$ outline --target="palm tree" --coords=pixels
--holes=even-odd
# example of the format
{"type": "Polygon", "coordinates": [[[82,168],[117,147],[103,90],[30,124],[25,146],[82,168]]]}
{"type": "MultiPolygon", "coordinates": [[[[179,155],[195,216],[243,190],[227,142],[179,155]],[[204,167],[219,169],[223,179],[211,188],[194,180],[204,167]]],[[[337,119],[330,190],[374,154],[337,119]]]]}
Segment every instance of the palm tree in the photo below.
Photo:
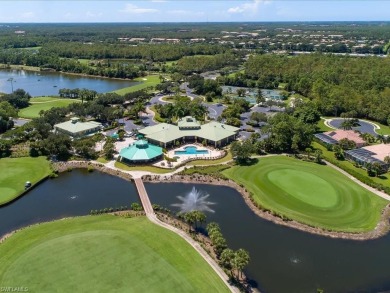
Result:
{"type": "Polygon", "coordinates": [[[261,104],[265,102],[265,99],[260,88],[257,91],[256,99],[256,103],[259,104],[261,104]]]}
{"type": "Polygon", "coordinates": [[[310,148],[306,148],[305,151],[307,155],[307,157],[310,161],[310,154],[312,153],[312,149],[310,148]]]}
{"type": "Polygon", "coordinates": [[[320,164],[321,163],[322,163],[323,154],[322,150],[318,149],[316,151],[315,149],[314,156],[315,154],[315,159],[316,163],[320,164]]]}
{"type": "Polygon", "coordinates": [[[340,160],[344,159],[344,155],[343,150],[339,145],[335,145],[334,144],[333,149],[336,159],[340,160]]]}
{"type": "Polygon", "coordinates": [[[184,213],[184,220],[188,223],[189,227],[189,231],[191,231],[192,226],[196,221],[195,216],[194,218],[194,213],[190,212],[186,212],[188,213],[184,213]]]}
{"type": "Polygon", "coordinates": [[[273,99],[269,99],[266,101],[266,105],[269,107],[269,111],[273,110],[272,109],[272,105],[273,107],[275,105],[275,101],[271,100],[273,99]]]}
{"type": "Polygon", "coordinates": [[[376,162],[372,163],[372,169],[375,173],[375,174],[377,178],[381,173],[382,175],[383,168],[382,170],[382,166],[379,162],[376,162]]]}
{"type": "Polygon", "coordinates": [[[385,136],[380,134],[378,134],[377,137],[377,141],[384,143],[385,143],[385,136]]]}
{"type": "Polygon", "coordinates": [[[215,251],[218,257],[220,256],[223,251],[227,248],[226,239],[221,235],[220,235],[216,237],[212,242],[215,248],[215,251]]]}
{"type": "Polygon", "coordinates": [[[246,250],[242,249],[238,249],[235,253],[235,255],[232,263],[234,268],[238,271],[240,275],[238,276],[242,277],[242,272],[245,267],[246,266],[247,266],[250,260],[249,254],[246,250]]]}
{"type": "Polygon", "coordinates": [[[224,250],[223,250],[220,256],[220,263],[222,266],[223,267],[230,271],[230,272],[232,276],[232,263],[235,256],[234,250],[227,248],[224,250]]]}
{"type": "Polygon", "coordinates": [[[206,217],[205,213],[204,213],[200,211],[196,210],[192,212],[193,214],[193,215],[195,222],[195,228],[197,228],[198,221],[201,224],[205,222],[206,221],[206,217]]]}
{"type": "Polygon", "coordinates": [[[340,126],[345,130],[352,130],[353,124],[351,120],[349,119],[344,119],[340,126]]]}

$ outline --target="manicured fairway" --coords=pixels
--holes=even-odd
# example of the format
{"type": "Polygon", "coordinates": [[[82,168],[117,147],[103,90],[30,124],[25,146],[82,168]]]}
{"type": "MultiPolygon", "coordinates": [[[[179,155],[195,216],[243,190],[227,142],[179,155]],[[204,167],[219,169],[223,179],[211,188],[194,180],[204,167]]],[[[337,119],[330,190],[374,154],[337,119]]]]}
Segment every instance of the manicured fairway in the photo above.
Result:
{"type": "Polygon", "coordinates": [[[0,285],[13,287],[20,286],[28,287],[29,292],[212,292],[230,292],[211,268],[192,247],[177,235],[148,221],[145,217],[133,218],[122,218],[109,215],[102,215],[63,220],[31,227],[17,233],[0,245],[0,285]]]}
{"type": "Polygon", "coordinates": [[[24,189],[26,181],[30,181],[33,184],[50,174],[51,171],[49,163],[45,157],[34,158],[28,157],[21,158],[4,158],[0,159],[0,205],[10,201],[19,195],[24,189]]]}
{"type": "Polygon", "coordinates": [[[80,100],[72,99],[64,99],[47,97],[43,97],[41,98],[34,98],[30,100],[30,106],[19,111],[19,116],[25,118],[34,118],[39,117],[39,113],[41,110],[46,111],[54,107],[65,107],[69,105],[70,104],[80,102],[80,100]]]}
{"type": "Polygon", "coordinates": [[[113,91],[115,93],[116,93],[120,95],[124,95],[127,93],[138,91],[149,87],[153,87],[160,83],[160,80],[158,75],[148,75],[148,76],[136,78],[134,81],[139,81],[143,83],[139,84],[138,84],[134,86],[124,88],[113,91]]]}
{"type": "Polygon", "coordinates": [[[311,225],[333,230],[355,232],[371,230],[375,227],[380,217],[381,210],[385,207],[387,201],[366,190],[343,175],[330,167],[301,161],[283,156],[259,158],[258,164],[250,166],[235,166],[222,172],[228,177],[243,185],[254,194],[254,199],[262,206],[292,219],[311,225]]]}

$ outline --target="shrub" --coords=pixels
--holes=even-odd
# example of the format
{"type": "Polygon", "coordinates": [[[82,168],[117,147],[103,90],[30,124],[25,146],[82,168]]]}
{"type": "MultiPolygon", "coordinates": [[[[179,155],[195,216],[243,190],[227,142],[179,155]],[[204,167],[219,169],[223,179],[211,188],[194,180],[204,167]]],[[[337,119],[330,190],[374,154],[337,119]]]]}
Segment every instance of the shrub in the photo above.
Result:
{"type": "Polygon", "coordinates": [[[142,206],[138,203],[132,203],[131,205],[131,209],[135,211],[141,211],[143,210],[142,206]]]}

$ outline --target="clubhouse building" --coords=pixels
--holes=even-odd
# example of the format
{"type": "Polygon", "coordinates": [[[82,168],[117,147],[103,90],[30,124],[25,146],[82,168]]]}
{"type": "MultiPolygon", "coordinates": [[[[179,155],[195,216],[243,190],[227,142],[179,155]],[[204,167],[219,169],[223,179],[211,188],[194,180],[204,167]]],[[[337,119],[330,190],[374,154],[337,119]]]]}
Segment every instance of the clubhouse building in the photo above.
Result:
{"type": "Polygon", "coordinates": [[[149,140],[147,141],[165,148],[170,146],[174,146],[178,143],[195,142],[204,142],[215,147],[223,146],[236,139],[239,131],[239,128],[214,121],[201,125],[196,119],[190,116],[187,116],[182,118],[178,121],[177,126],[171,124],[163,123],[152,126],[146,127],[143,129],[139,130],[139,133],[145,135],[143,136],[149,140]]]}
{"type": "Polygon", "coordinates": [[[162,158],[163,154],[162,148],[149,143],[145,140],[137,140],[135,143],[125,148],[121,149],[118,158],[119,161],[127,163],[146,163],[154,161],[162,158]]]}
{"type": "Polygon", "coordinates": [[[73,138],[79,138],[97,133],[98,132],[103,129],[103,128],[102,124],[94,121],[81,122],[79,118],[75,117],[73,117],[68,121],[54,125],[54,132],[56,133],[60,133],[65,134],[73,138]]]}

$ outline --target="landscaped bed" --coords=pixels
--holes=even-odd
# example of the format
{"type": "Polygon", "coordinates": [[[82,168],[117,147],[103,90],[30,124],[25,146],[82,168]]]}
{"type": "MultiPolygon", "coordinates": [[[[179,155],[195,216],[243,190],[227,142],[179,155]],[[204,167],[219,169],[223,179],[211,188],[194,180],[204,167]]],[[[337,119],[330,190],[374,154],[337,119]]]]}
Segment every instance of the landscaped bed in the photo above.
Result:
{"type": "Polygon", "coordinates": [[[327,166],[306,162],[283,156],[275,156],[271,157],[260,158],[258,163],[250,166],[235,166],[222,172],[226,176],[245,186],[253,195],[253,199],[261,206],[285,217],[313,226],[336,231],[357,232],[362,232],[374,229],[380,218],[381,212],[387,203],[387,201],[368,191],[337,171],[327,166]]]}
{"type": "Polygon", "coordinates": [[[13,287],[22,286],[30,292],[100,292],[104,291],[127,292],[229,292],[227,287],[212,269],[194,249],[177,235],[148,221],[145,217],[131,218],[116,217],[111,215],[104,215],[68,219],[34,226],[16,233],[0,245],[0,285],[13,287]]]}
{"type": "Polygon", "coordinates": [[[48,176],[51,172],[49,161],[44,157],[35,158],[27,157],[21,158],[4,158],[0,159],[0,205],[9,202],[21,194],[24,190],[26,181],[29,181],[33,184],[48,176]]]}

